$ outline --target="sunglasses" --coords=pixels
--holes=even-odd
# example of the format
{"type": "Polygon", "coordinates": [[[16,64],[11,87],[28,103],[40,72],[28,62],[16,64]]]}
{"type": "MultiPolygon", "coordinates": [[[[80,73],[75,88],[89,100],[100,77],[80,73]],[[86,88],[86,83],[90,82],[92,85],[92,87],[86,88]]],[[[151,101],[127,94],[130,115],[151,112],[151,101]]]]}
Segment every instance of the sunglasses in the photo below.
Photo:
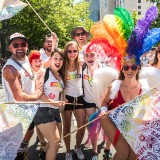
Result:
{"type": "Polygon", "coordinates": [[[74,35],[79,37],[81,35],[82,36],[86,35],[86,32],[81,32],[79,33],[74,33],[76,34],[74,35]]]}
{"type": "Polygon", "coordinates": [[[126,65],[124,67],[123,65],[123,70],[126,71],[128,71],[130,69],[134,71],[136,71],[138,67],[137,65],[131,65],[133,66],[126,65]]]}
{"type": "Polygon", "coordinates": [[[70,54],[73,52],[73,53],[77,53],[79,51],[77,50],[67,50],[67,53],[70,54]]]}
{"type": "Polygon", "coordinates": [[[19,48],[19,47],[23,48],[27,47],[27,43],[23,42],[21,43],[14,43],[12,44],[13,48],[19,48]]]}

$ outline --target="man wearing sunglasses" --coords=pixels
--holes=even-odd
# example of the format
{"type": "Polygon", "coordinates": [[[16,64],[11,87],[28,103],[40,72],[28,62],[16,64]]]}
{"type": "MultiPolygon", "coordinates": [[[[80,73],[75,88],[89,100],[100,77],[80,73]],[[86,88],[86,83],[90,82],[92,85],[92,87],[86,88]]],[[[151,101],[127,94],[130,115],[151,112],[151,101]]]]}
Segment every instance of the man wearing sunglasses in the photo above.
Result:
{"type": "Polygon", "coordinates": [[[83,51],[84,46],[87,45],[88,41],[90,37],[90,33],[84,28],[86,27],[80,26],[76,27],[71,31],[71,38],[77,42],[78,43],[80,52],[83,51]]]}
{"type": "MultiPolygon", "coordinates": [[[[2,82],[6,97],[6,102],[23,101],[34,101],[38,99],[41,95],[43,91],[43,87],[41,85],[39,88],[35,89],[35,81],[34,74],[31,67],[27,56],[26,56],[28,48],[28,42],[27,38],[23,35],[19,33],[15,33],[10,36],[8,49],[11,53],[11,58],[7,60],[7,61],[2,70],[2,82]]],[[[28,148],[28,143],[33,133],[34,125],[33,123],[32,123],[29,128],[22,142],[17,155],[16,160],[22,160],[24,159],[24,155],[28,148]]]]}

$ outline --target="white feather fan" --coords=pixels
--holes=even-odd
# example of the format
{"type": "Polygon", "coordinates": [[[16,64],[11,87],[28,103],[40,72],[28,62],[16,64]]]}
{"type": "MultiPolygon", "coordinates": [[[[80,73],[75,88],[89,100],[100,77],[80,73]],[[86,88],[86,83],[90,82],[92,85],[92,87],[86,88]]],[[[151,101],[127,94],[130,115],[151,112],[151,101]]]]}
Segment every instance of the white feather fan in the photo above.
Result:
{"type": "Polygon", "coordinates": [[[93,87],[92,85],[93,93],[96,105],[100,108],[103,101],[108,91],[108,87],[111,85],[112,81],[116,80],[118,78],[118,74],[117,70],[113,69],[115,68],[109,67],[105,67],[97,69],[94,73],[93,80],[93,87]]]}

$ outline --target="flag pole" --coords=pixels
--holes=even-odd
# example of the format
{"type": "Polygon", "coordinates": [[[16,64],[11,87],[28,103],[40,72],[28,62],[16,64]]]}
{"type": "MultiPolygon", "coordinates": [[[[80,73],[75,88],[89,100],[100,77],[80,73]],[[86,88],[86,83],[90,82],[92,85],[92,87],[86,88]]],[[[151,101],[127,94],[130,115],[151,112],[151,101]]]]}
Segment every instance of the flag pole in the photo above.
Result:
{"type": "MultiPolygon", "coordinates": [[[[0,102],[0,104],[52,104],[53,103],[54,105],[55,102],[45,102],[31,101],[17,101],[15,102],[0,102]]],[[[64,103],[68,105],[82,106],[84,105],[80,103],[64,103]]]]}
{"type": "Polygon", "coordinates": [[[27,3],[32,9],[38,17],[42,22],[48,29],[51,33],[52,31],[44,21],[39,15],[36,11],[28,1],[29,0],[26,0],[27,3]]]}

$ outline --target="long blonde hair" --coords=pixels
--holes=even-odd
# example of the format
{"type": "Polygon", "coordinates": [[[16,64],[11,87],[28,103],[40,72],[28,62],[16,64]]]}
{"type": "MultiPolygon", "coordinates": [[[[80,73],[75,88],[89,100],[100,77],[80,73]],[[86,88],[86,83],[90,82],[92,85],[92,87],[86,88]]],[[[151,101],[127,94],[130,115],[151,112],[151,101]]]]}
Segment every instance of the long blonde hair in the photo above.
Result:
{"type": "Polygon", "coordinates": [[[66,82],[68,75],[68,68],[70,64],[68,63],[70,63],[67,55],[67,51],[69,46],[72,45],[76,46],[77,50],[78,50],[78,54],[75,60],[74,64],[77,71],[77,73],[78,75],[80,71],[80,67],[79,54],[79,50],[77,42],[73,41],[70,41],[66,43],[64,47],[64,62],[62,75],[65,86],[66,86],[66,82]]]}

